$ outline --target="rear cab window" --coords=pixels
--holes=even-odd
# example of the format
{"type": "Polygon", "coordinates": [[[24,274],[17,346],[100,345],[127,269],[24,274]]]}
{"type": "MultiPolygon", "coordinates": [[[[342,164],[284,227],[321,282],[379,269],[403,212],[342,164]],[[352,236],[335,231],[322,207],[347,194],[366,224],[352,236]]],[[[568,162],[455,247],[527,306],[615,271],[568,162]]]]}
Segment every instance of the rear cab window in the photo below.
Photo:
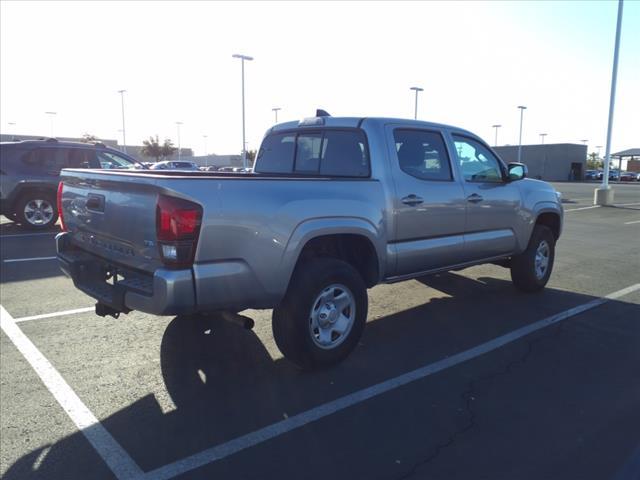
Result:
{"type": "Polygon", "coordinates": [[[359,129],[332,129],[306,130],[291,132],[274,133],[267,136],[263,141],[256,159],[255,172],[269,174],[296,174],[343,177],[358,177],[365,178],[370,176],[370,165],[369,154],[366,137],[363,131],[359,129]]]}

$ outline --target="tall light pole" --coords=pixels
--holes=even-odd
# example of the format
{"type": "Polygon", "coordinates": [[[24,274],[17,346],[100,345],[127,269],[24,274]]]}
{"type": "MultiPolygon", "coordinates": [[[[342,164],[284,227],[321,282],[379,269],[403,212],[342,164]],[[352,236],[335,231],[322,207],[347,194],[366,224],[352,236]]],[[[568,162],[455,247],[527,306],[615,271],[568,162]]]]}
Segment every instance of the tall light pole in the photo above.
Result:
{"type": "Polygon", "coordinates": [[[278,121],[278,111],[282,109],[279,107],[275,107],[271,109],[274,111],[275,115],[275,122],[277,125],[278,121]]]}
{"type": "Polygon", "coordinates": [[[178,152],[178,160],[181,160],[181,143],[180,130],[180,126],[184,123],[180,121],[176,121],[178,122],[175,122],[177,126],[177,132],[178,152]]]}
{"type": "Polygon", "coordinates": [[[545,137],[549,134],[545,133],[540,133],[541,140],[541,144],[544,145],[545,137]]]}
{"type": "Polygon", "coordinates": [[[518,155],[518,163],[521,163],[521,157],[522,137],[523,115],[524,110],[528,108],[525,106],[519,106],[516,108],[520,109],[520,127],[519,134],[518,155]]]}
{"type": "Polygon", "coordinates": [[[50,137],[53,138],[54,136],[54,119],[57,114],[57,112],[52,111],[48,111],[43,113],[50,116],[50,137]]]}
{"type": "Polygon", "coordinates": [[[608,205],[613,203],[613,190],[609,188],[609,170],[610,156],[611,138],[614,112],[618,62],[620,40],[623,9],[623,0],[619,0],[618,7],[617,23],[616,32],[611,84],[610,101],[605,154],[603,178],[603,183],[600,189],[596,189],[594,193],[594,204],[608,205]]]}
{"type": "Polygon", "coordinates": [[[126,140],[125,125],[125,121],[124,100],[124,93],[127,91],[123,89],[124,90],[118,90],[118,94],[119,92],[121,96],[121,104],[122,120],[122,124],[123,146],[123,152],[125,153],[127,152],[126,147],[126,140]]]}
{"type": "Polygon", "coordinates": [[[244,61],[252,61],[253,57],[248,56],[239,54],[233,54],[232,57],[241,59],[242,83],[242,158],[243,166],[246,170],[247,166],[246,151],[245,147],[246,143],[245,138],[245,105],[244,72],[244,61]]]}
{"type": "Polygon", "coordinates": [[[497,146],[498,142],[498,129],[503,125],[496,124],[491,127],[495,129],[495,137],[494,146],[497,146]]]}
{"type": "Polygon", "coordinates": [[[414,90],[415,92],[415,100],[414,119],[418,120],[417,119],[418,103],[418,93],[424,91],[424,89],[419,87],[410,87],[410,90],[414,90]]]}

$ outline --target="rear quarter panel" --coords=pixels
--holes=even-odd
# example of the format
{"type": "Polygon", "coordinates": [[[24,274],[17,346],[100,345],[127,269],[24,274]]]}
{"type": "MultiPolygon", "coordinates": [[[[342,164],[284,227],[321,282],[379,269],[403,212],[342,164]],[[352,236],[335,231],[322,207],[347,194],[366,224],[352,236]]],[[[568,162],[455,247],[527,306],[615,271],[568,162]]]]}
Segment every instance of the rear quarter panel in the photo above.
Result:
{"type": "Polygon", "coordinates": [[[258,283],[263,293],[256,292],[267,303],[280,298],[285,292],[299,254],[306,243],[317,236],[340,233],[362,234],[370,240],[376,249],[381,266],[383,260],[386,230],[384,219],[384,196],[381,184],[374,180],[328,179],[228,179],[212,179],[202,182],[192,182],[189,196],[206,200],[201,202],[204,211],[200,239],[196,254],[196,263],[201,264],[237,260],[258,283]]]}

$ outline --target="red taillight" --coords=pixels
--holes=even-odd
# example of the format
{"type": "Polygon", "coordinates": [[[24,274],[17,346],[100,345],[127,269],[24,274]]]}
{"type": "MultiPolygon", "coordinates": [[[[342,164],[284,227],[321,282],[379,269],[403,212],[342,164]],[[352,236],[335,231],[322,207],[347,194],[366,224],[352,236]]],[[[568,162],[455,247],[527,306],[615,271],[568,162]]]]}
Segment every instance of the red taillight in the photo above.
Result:
{"type": "Polygon", "coordinates": [[[57,191],[57,200],[56,202],[62,231],[66,231],[66,227],[64,221],[63,211],[62,204],[62,199],[63,189],[64,185],[63,182],[59,182],[59,183],[57,191]]]}
{"type": "Polygon", "coordinates": [[[202,215],[202,209],[198,204],[178,198],[160,195],[158,199],[156,214],[157,237],[162,258],[166,264],[175,265],[188,265],[192,263],[194,258],[202,215]]]}

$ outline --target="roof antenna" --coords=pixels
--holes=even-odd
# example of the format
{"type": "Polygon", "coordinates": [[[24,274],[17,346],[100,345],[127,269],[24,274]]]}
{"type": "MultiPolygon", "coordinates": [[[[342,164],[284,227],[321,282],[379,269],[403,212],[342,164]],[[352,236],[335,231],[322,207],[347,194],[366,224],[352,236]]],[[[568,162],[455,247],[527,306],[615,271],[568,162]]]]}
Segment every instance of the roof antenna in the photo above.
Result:
{"type": "Polygon", "coordinates": [[[322,109],[317,109],[316,112],[316,117],[330,117],[331,115],[329,113],[322,109]]]}

